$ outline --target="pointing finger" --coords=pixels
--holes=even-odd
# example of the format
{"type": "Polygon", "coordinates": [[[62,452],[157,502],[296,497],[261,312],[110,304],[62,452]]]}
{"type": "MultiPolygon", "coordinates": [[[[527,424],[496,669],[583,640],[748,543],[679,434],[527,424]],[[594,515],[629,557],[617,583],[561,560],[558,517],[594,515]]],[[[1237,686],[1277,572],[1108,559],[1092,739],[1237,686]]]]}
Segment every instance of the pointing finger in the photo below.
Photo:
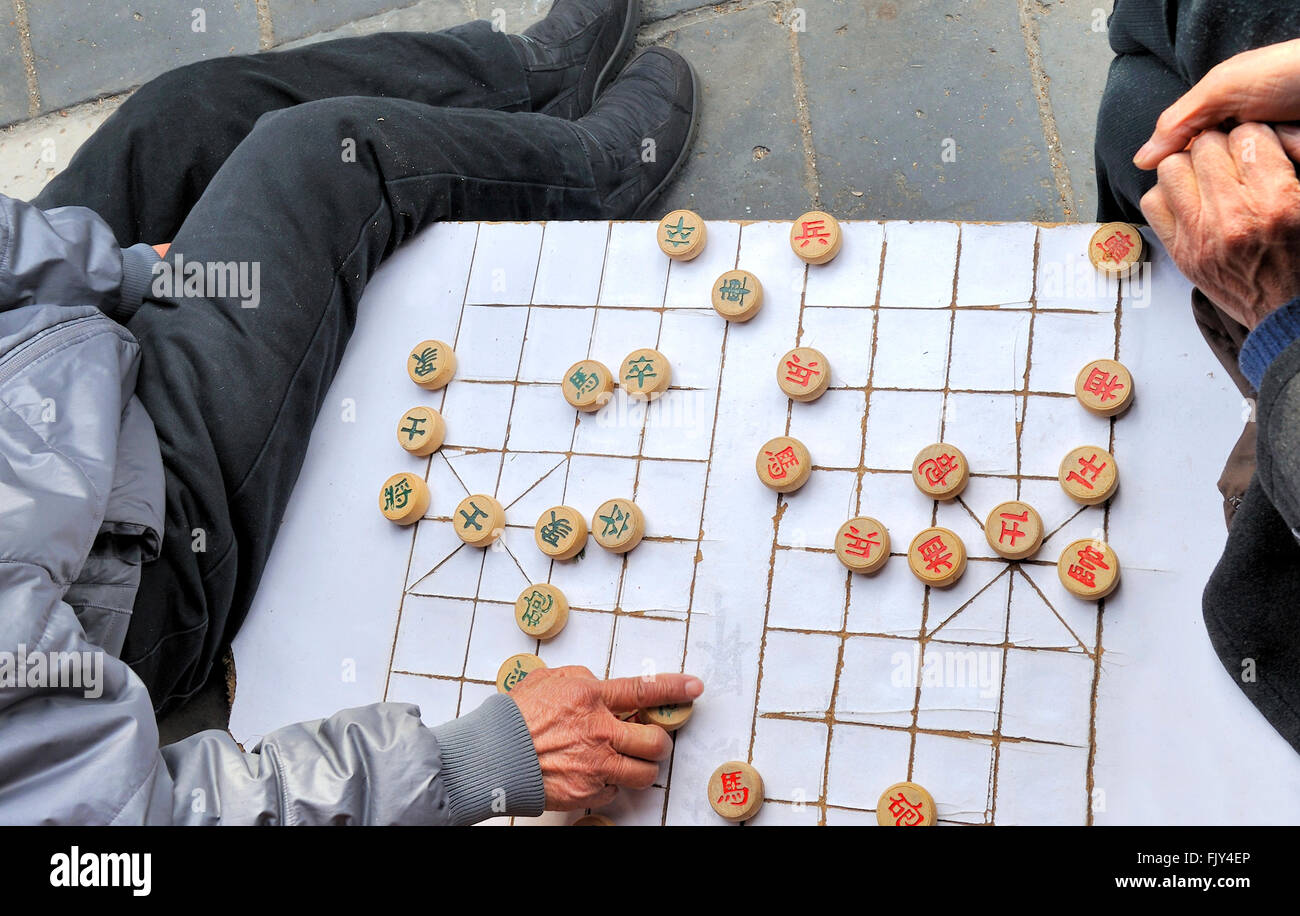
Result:
{"type": "Polygon", "coordinates": [[[611,679],[600,684],[601,697],[607,706],[614,711],[638,709],[649,706],[675,704],[690,702],[703,693],[704,685],[698,678],[683,674],[660,674],[652,677],[642,677],[611,679]]]}

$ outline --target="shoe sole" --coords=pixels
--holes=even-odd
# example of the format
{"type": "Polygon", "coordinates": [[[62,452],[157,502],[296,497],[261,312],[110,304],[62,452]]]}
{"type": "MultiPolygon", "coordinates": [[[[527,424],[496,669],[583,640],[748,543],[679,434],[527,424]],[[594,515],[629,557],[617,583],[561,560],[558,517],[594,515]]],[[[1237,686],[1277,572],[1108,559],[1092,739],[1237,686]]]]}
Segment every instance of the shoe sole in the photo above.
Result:
{"type": "Polygon", "coordinates": [[[585,100],[584,113],[589,112],[597,99],[630,56],[632,52],[636,34],[639,28],[642,12],[642,0],[631,0],[629,13],[625,20],[622,33],[616,47],[594,82],[591,97],[585,100]]]}
{"type": "Polygon", "coordinates": [[[700,82],[694,67],[689,61],[685,61],[691,78],[692,86],[692,106],[691,123],[687,137],[677,158],[669,171],[657,186],[651,190],[634,212],[631,219],[639,219],[645,217],[650,207],[658,198],[677,174],[689,155],[695,140],[700,118],[700,82]]]}

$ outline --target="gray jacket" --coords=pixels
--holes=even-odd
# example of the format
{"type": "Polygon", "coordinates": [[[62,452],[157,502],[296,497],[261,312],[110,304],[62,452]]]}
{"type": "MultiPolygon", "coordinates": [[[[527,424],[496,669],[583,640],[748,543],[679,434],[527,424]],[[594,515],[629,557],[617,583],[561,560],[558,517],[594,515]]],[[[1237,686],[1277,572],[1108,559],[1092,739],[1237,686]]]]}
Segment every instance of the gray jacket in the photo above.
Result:
{"type": "Polygon", "coordinates": [[[0,823],[300,824],[311,823],[467,824],[498,814],[539,815],[544,805],[543,782],[531,738],[514,700],[498,695],[454,722],[428,729],[410,704],[375,704],[273,731],[249,754],[225,732],[207,731],[160,750],[150,699],[142,681],[119,659],[143,565],[158,556],[164,510],[163,468],[152,422],[133,392],[140,356],[138,343],[122,325],[139,306],[157,256],[144,244],[122,251],[107,225],[88,209],[64,208],[47,212],[0,195],[0,823]]]}

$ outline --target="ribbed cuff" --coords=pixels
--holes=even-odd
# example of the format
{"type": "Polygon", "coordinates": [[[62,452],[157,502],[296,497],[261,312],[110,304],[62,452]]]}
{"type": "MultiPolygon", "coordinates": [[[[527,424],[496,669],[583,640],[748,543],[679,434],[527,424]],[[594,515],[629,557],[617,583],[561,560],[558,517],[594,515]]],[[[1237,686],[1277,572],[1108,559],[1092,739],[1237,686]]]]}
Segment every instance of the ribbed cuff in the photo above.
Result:
{"type": "Polygon", "coordinates": [[[1258,392],[1269,367],[1275,359],[1293,343],[1300,339],[1300,297],[1267,316],[1248,336],[1242,348],[1238,361],[1241,370],[1258,392]]]}
{"type": "Polygon", "coordinates": [[[140,243],[122,250],[122,277],[118,304],[112,316],[119,324],[125,325],[140,307],[144,296],[150,287],[154,267],[161,259],[155,250],[147,243],[140,243]]]}
{"type": "Polygon", "coordinates": [[[466,825],[500,815],[537,816],[545,810],[545,791],[539,761],[524,719],[513,699],[503,694],[491,697],[474,711],[433,729],[440,748],[441,773],[453,825],[466,825]]]}

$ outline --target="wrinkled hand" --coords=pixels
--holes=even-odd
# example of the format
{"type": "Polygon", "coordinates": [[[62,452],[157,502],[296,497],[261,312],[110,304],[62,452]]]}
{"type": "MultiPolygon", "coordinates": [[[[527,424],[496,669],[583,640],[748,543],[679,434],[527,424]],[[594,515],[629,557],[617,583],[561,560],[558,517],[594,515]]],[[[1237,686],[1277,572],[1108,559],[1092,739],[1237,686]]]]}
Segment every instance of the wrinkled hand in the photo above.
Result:
{"type": "Polygon", "coordinates": [[[1141,209],[1182,272],[1215,303],[1250,330],[1273,311],[1300,295],[1300,187],[1293,160],[1300,160],[1300,129],[1288,126],[1274,128],[1248,122],[1235,128],[1228,134],[1212,130],[1195,139],[1190,151],[1171,154],[1158,165],[1158,184],[1142,198],[1141,209]]]}
{"type": "Polygon", "coordinates": [[[673,741],[661,727],[621,721],[613,714],[655,705],[691,702],[704,691],[701,680],[682,674],[663,674],[650,678],[627,678],[599,681],[587,668],[576,666],[532,671],[512,693],[530,731],[543,773],[547,808],[555,811],[604,806],[613,800],[620,787],[648,788],[658,776],[658,763],[670,755],[673,741]]]}
{"type": "Polygon", "coordinates": [[[1184,150],[1189,142],[1202,131],[1218,128],[1226,122],[1282,122],[1300,120],[1300,38],[1244,52],[1216,65],[1188,92],[1161,114],[1152,137],[1135,155],[1134,162],[1140,169],[1153,169],[1166,157],[1184,150]]]}

